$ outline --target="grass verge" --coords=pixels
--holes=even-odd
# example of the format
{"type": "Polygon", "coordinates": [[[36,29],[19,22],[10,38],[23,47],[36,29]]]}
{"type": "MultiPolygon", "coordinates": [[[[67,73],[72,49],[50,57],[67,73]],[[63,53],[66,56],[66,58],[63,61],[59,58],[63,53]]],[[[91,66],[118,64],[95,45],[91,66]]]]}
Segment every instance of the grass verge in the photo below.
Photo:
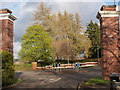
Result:
{"type": "Polygon", "coordinates": [[[83,81],[83,85],[100,85],[109,84],[109,80],[103,80],[102,77],[96,77],[98,78],[89,79],[88,81],[84,82],[83,81]]]}
{"type": "Polygon", "coordinates": [[[32,64],[17,64],[19,65],[15,65],[15,70],[18,71],[25,71],[34,70],[32,68],[32,64]]]}

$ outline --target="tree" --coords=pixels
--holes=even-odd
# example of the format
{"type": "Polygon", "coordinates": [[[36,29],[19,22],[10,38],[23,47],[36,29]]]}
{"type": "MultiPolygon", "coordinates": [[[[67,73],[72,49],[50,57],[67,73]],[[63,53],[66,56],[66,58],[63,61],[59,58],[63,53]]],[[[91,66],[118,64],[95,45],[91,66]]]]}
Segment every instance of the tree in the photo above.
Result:
{"type": "Polygon", "coordinates": [[[26,32],[22,37],[21,44],[22,42],[21,46],[22,46],[20,51],[19,54],[20,58],[24,60],[25,61],[29,61],[29,62],[41,60],[46,60],[44,61],[50,60],[52,56],[51,49],[51,38],[49,37],[47,32],[45,32],[43,27],[39,25],[32,25],[34,26],[29,26],[26,31],[26,32]]]}
{"type": "Polygon", "coordinates": [[[97,23],[92,23],[94,22],[90,21],[87,26],[86,34],[91,41],[92,42],[92,46],[89,50],[89,54],[90,56],[88,57],[93,58],[101,57],[100,56],[100,29],[97,23]]]}
{"type": "Polygon", "coordinates": [[[86,52],[85,56],[87,57],[88,55],[88,50],[90,47],[91,43],[89,39],[83,34],[85,33],[82,33],[82,27],[80,23],[80,18],[78,14],[75,15],[75,16],[71,14],[68,14],[65,10],[64,14],[61,14],[61,12],[58,13],[56,28],[56,29],[54,33],[56,33],[55,39],[53,43],[53,47],[54,45],[56,52],[55,50],[57,57],[61,58],[59,59],[63,58],[67,60],[69,59],[71,60],[76,59],[76,56],[79,56],[81,51],[86,52]]]}
{"type": "Polygon", "coordinates": [[[52,22],[53,18],[52,17],[54,16],[50,15],[51,13],[49,8],[46,8],[46,5],[44,3],[40,3],[40,4],[37,9],[38,10],[34,11],[33,16],[35,17],[32,18],[34,22],[34,24],[41,25],[45,28],[43,29],[49,32],[51,31],[51,30],[50,26],[53,21],[52,22]]]}
{"type": "Polygon", "coordinates": [[[59,12],[58,14],[52,13],[51,13],[49,8],[47,8],[47,6],[45,4],[41,3],[35,12],[34,11],[33,18],[34,22],[38,22],[34,24],[42,25],[45,29],[45,31],[47,31],[49,35],[52,39],[52,49],[54,54],[54,58],[59,57],[60,59],[64,58],[62,59],[75,59],[76,57],[76,56],[80,55],[81,50],[85,52],[86,52],[86,57],[87,55],[88,49],[90,46],[90,41],[82,32],[82,27],[80,23],[81,22],[80,19],[79,14],[75,14],[75,15],[67,13],[67,11],[64,11],[64,13],[59,12]],[[85,45],[86,43],[87,41],[87,46],[85,45]]]}

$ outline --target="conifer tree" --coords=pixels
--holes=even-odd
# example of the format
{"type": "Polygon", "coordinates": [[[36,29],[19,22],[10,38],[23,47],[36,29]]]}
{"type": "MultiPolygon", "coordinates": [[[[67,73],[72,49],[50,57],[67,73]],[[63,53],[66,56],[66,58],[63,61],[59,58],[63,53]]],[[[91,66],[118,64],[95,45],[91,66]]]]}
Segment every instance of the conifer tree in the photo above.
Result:
{"type": "Polygon", "coordinates": [[[87,26],[86,34],[91,41],[92,45],[92,46],[89,50],[89,54],[90,56],[88,57],[93,58],[101,57],[100,56],[100,29],[97,23],[95,23],[92,21],[90,21],[87,26]]]}

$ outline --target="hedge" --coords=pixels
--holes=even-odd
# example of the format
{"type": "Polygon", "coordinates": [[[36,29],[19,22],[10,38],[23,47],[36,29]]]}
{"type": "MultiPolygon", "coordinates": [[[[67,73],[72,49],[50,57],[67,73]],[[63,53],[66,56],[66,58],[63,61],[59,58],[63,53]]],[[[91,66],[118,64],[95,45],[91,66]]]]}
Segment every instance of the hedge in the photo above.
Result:
{"type": "Polygon", "coordinates": [[[0,57],[2,60],[2,87],[12,84],[14,81],[15,80],[14,77],[15,72],[13,64],[13,54],[8,52],[2,51],[0,53],[0,57]]]}
{"type": "Polygon", "coordinates": [[[37,62],[37,67],[46,66],[46,65],[50,65],[55,62],[52,60],[45,60],[42,62],[37,62]]]}

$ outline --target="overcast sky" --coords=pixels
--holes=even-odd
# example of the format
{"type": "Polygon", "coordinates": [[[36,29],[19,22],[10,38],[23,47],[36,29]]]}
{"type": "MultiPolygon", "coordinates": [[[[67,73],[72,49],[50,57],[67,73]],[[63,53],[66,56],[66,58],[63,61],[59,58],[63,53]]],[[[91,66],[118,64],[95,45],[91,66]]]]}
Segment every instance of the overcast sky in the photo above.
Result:
{"type": "MultiPolygon", "coordinates": [[[[45,2],[47,6],[48,7],[50,8],[52,12],[56,13],[60,11],[63,12],[65,10],[69,13],[75,14],[73,13],[79,13],[81,21],[82,26],[84,26],[85,27],[90,20],[94,20],[93,21],[98,23],[98,20],[96,18],[97,13],[100,9],[102,5],[109,4],[113,4],[113,1],[115,0],[110,0],[108,1],[110,2],[106,2],[109,0],[89,0],[90,1],[86,0],[51,0],[53,1],[49,0],[50,1],[46,0],[46,2],[45,2]]],[[[32,14],[36,9],[39,4],[40,4],[42,0],[31,0],[32,2],[25,0],[23,1],[19,0],[16,2],[13,1],[15,0],[7,0],[4,2],[0,3],[1,8],[6,8],[10,9],[13,13],[12,14],[17,17],[17,20],[15,21],[14,30],[14,58],[17,58],[18,56],[17,54],[21,47],[20,46],[20,39],[25,32],[25,29],[32,24],[32,22],[31,18],[33,17],[32,14]]]]}

